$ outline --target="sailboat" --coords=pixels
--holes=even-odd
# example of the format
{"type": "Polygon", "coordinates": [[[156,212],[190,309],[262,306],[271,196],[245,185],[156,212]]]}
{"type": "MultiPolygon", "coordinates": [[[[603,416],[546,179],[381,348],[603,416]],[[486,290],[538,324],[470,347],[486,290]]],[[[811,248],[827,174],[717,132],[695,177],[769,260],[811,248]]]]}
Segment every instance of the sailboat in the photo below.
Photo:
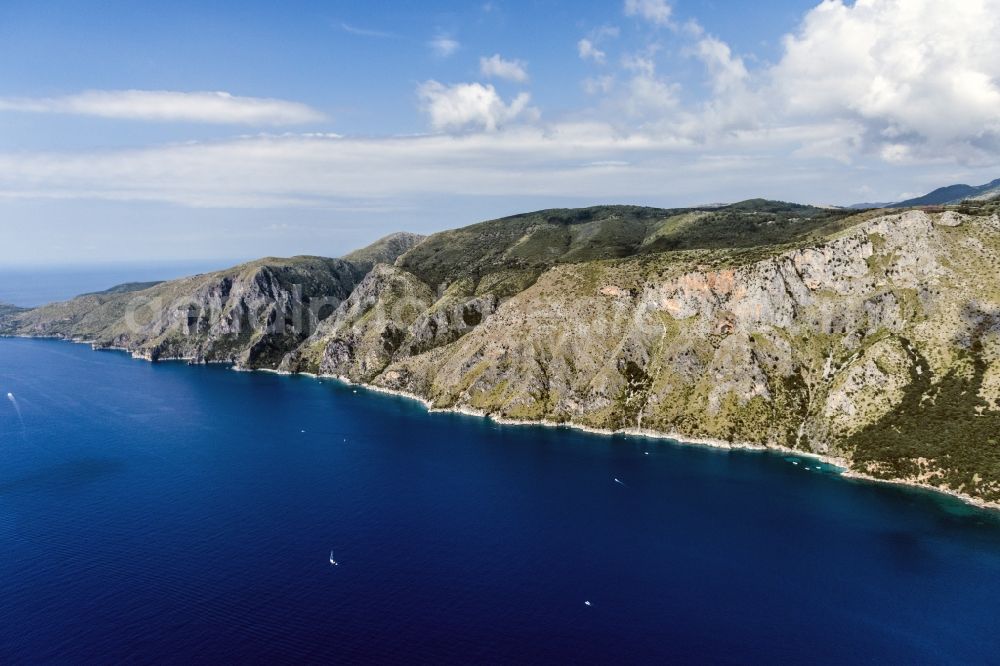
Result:
{"type": "Polygon", "coordinates": [[[338,562],[334,559],[333,551],[331,549],[329,560],[330,564],[334,566],[338,566],[338,562]]]}

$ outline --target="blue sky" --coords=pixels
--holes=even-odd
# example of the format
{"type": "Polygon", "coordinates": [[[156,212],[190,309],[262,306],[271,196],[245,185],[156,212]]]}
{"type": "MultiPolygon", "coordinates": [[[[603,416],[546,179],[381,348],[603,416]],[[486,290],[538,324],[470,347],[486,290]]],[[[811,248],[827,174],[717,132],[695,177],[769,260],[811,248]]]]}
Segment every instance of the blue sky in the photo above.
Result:
{"type": "MultiPolygon", "coordinates": [[[[60,3],[6,2],[0,12],[0,80],[4,96],[45,97],[88,90],[128,90],[226,91],[236,95],[294,100],[325,112],[331,120],[296,126],[296,130],[375,135],[426,131],[426,121],[416,110],[414,88],[424,80],[460,81],[479,80],[479,57],[498,53],[529,62],[534,100],[553,113],[570,112],[588,103],[580,81],[592,74],[590,66],[576,56],[577,41],[596,28],[613,25],[626,33],[626,39],[646,39],[655,31],[639,19],[623,17],[620,2],[388,3],[327,2],[277,3],[255,2],[140,2],[60,3]],[[427,43],[444,35],[460,44],[451,57],[440,57],[427,43]]],[[[220,136],[219,128],[194,125],[131,125],[125,133],[119,123],[69,117],[48,118],[43,125],[27,115],[7,114],[4,118],[4,148],[66,148],[140,145],[150,140],[182,140],[220,136]]],[[[812,2],[784,0],[749,11],[738,2],[672,3],[678,16],[683,10],[736,48],[766,58],[778,53],[778,37],[794,28],[812,2]]],[[[692,63],[674,57],[675,75],[691,75],[692,63]]],[[[494,84],[504,92],[518,88],[502,80],[494,84]]],[[[606,47],[621,53],[628,49],[619,43],[606,47]]]]}
{"type": "Polygon", "coordinates": [[[785,1],[764,3],[627,0],[600,2],[253,2],[6,2],[0,5],[0,263],[46,264],[187,259],[240,259],[269,254],[338,254],[399,228],[427,232],[530,209],[613,202],[676,206],[760,196],[816,203],[887,200],[957,181],[981,183],[1000,175],[1000,61],[997,0],[970,0],[951,8],[932,0],[785,1]]]}

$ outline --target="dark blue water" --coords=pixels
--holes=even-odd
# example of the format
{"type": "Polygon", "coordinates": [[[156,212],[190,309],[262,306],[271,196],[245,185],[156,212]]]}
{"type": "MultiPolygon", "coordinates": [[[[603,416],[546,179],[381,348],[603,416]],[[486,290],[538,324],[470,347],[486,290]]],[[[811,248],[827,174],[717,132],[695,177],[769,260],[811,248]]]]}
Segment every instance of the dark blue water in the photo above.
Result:
{"type": "Polygon", "coordinates": [[[847,481],[773,455],[721,451],[635,438],[593,436],[561,429],[501,426],[474,417],[428,413],[417,403],[313,379],[144,362],[66,342],[0,339],[0,396],[13,392],[24,421],[8,399],[0,403],[0,662],[218,661],[593,662],[794,662],[995,663],[1000,653],[1000,520],[930,493],[847,481]],[[341,566],[327,563],[331,547],[341,566]]]}

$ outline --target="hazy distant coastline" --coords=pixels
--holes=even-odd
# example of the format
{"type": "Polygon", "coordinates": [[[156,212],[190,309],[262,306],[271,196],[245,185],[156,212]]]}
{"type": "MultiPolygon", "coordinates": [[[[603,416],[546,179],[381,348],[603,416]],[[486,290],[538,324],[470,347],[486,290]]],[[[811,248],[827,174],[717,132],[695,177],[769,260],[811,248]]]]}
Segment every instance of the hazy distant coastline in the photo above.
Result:
{"type": "Polygon", "coordinates": [[[49,265],[6,267],[0,268],[0,302],[22,307],[36,307],[53,302],[64,301],[84,293],[104,290],[111,286],[127,282],[168,280],[217,269],[221,265],[228,265],[233,260],[219,260],[97,264],[87,265],[49,265]]]}

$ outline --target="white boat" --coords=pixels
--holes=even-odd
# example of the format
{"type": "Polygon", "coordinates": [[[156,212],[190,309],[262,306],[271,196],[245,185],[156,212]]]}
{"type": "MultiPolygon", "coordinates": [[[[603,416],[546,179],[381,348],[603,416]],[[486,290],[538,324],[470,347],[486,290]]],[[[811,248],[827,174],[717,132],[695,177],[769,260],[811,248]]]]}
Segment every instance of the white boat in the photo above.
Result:
{"type": "Polygon", "coordinates": [[[333,551],[331,551],[330,554],[329,560],[330,564],[334,566],[338,566],[338,562],[334,559],[333,551]]]}

